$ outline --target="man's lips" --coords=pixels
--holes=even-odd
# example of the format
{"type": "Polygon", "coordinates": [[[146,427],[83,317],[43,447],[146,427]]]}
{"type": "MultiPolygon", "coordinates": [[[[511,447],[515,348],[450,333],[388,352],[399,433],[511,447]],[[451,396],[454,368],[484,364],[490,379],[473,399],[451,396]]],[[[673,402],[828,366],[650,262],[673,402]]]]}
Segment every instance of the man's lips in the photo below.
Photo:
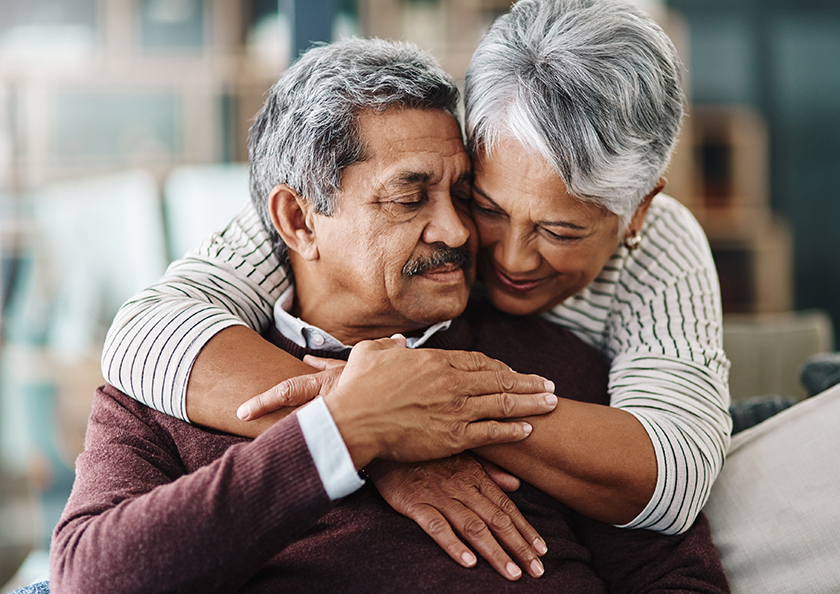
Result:
{"type": "Polygon", "coordinates": [[[449,275],[453,273],[463,273],[463,266],[454,264],[447,264],[439,267],[432,268],[420,273],[420,276],[429,277],[433,277],[443,275],[449,275]]]}
{"type": "Polygon", "coordinates": [[[511,292],[520,293],[526,293],[537,287],[542,281],[542,279],[532,279],[516,280],[511,278],[494,267],[493,268],[493,273],[498,282],[506,289],[511,292]]]}

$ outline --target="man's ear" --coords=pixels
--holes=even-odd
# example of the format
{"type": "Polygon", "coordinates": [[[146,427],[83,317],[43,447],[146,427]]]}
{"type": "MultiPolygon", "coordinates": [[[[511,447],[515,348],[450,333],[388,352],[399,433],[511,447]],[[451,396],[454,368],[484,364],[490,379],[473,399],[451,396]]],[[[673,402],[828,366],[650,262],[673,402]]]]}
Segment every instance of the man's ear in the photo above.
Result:
{"type": "Polygon", "coordinates": [[[305,259],[313,260],[318,258],[318,250],[312,223],[314,216],[312,205],[286,184],[279,184],[272,189],[269,195],[269,210],[273,225],[290,251],[295,252],[305,259]]]}
{"type": "Polygon", "coordinates": [[[653,198],[662,191],[667,183],[667,181],[664,177],[660,177],[656,185],[651,192],[647,194],[637,208],[631,219],[626,232],[626,236],[632,235],[640,232],[646,215],[650,207],[653,198]]]}

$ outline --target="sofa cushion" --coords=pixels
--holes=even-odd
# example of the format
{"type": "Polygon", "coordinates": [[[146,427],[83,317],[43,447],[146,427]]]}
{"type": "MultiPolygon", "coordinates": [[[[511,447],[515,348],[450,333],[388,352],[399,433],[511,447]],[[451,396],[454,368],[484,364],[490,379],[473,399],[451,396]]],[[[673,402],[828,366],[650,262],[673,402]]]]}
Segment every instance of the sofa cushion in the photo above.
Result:
{"type": "Polygon", "coordinates": [[[840,503],[840,386],[836,386],[812,398],[803,401],[754,427],[734,436],[726,462],[704,509],[710,523],[714,540],[734,593],[840,592],[840,503]]]}

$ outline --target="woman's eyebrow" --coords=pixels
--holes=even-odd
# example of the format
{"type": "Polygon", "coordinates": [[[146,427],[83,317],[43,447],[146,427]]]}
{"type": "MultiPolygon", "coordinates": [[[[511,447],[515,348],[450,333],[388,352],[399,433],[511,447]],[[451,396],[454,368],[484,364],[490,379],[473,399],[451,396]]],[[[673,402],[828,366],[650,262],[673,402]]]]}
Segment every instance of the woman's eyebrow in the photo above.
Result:
{"type": "MultiPolygon", "coordinates": [[[[570,229],[583,231],[588,228],[566,221],[549,221],[545,220],[543,221],[537,221],[537,224],[549,227],[560,227],[570,229]]],[[[473,190],[480,195],[494,207],[504,212],[504,209],[501,207],[491,198],[475,183],[473,183],[473,190]]]]}

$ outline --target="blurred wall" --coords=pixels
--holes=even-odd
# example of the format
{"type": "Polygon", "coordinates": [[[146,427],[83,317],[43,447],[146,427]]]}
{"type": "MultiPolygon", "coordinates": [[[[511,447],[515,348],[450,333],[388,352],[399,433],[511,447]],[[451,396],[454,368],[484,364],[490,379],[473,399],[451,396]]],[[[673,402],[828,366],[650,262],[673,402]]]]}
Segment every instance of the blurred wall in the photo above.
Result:
{"type": "Polygon", "coordinates": [[[698,105],[729,104],[748,106],[756,110],[766,121],[769,140],[769,194],[771,207],[788,222],[793,238],[794,305],[797,309],[823,308],[829,311],[836,327],[840,327],[840,196],[838,181],[840,170],[840,3],[835,0],[668,0],[669,6],[683,15],[688,33],[688,64],[693,102],[698,105]]]}

